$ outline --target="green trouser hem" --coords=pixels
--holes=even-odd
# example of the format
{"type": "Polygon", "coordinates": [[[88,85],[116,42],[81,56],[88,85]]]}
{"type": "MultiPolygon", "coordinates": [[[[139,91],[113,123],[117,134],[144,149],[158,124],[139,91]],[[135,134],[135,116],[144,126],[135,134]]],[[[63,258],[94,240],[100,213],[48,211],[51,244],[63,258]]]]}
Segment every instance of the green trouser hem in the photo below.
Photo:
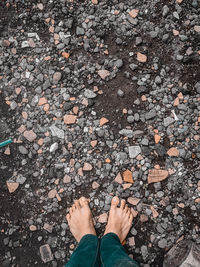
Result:
{"type": "Polygon", "coordinates": [[[66,267],[100,267],[99,247],[99,240],[97,237],[97,236],[90,234],[83,236],[79,243],[78,247],[76,249],[71,256],[70,260],[69,261],[65,266],[66,267]]]}
{"type": "Polygon", "coordinates": [[[117,235],[113,233],[109,233],[102,237],[100,242],[96,235],[85,235],[81,240],[77,248],[73,253],[69,261],[65,266],[66,267],[124,267],[139,267],[139,264],[128,256],[120,242],[120,241],[117,235]]]}
{"type": "Polygon", "coordinates": [[[139,264],[134,260],[129,257],[121,243],[117,235],[113,233],[109,233],[102,237],[100,245],[100,250],[101,266],[104,267],[139,267],[139,264]]]}

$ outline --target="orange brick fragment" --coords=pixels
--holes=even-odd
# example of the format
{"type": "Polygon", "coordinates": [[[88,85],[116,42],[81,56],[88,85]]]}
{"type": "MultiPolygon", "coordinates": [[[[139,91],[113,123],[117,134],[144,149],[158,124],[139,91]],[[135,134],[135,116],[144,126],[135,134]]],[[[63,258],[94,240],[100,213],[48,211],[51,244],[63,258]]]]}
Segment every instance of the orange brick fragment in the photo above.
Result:
{"type": "Polygon", "coordinates": [[[180,105],[179,104],[179,98],[177,97],[174,101],[173,105],[176,106],[180,105]]]}
{"type": "Polygon", "coordinates": [[[168,176],[169,174],[167,170],[163,170],[151,169],[150,171],[149,169],[148,180],[148,184],[153,183],[159,182],[165,180],[168,176]]]}
{"type": "Polygon", "coordinates": [[[67,124],[74,124],[76,121],[77,116],[73,115],[65,115],[64,118],[64,123],[67,124]]]}
{"type": "Polygon", "coordinates": [[[135,9],[134,9],[130,11],[129,14],[132,18],[136,18],[138,15],[139,10],[135,9]]]}
{"type": "Polygon", "coordinates": [[[128,183],[132,183],[133,184],[134,183],[132,175],[132,172],[131,171],[127,169],[127,170],[123,172],[123,180],[128,183]]]}
{"type": "Polygon", "coordinates": [[[172,157],[175,156],[173,157],[178,157],[179,155],[179,150],[177,148],[173,147],[171,148],[167,151],[167,154],[172,157]]]}
{"type": "Polygon", "coordinates": [[[147,60],[147,56],[139,52],[137,52],[137,60],[140,62],[145,63],[147,60]]]}
{"type": "Polygon", "coordinates": [[[90,142],[91,146],[94,147],[97,145],[97,140],[94,140],[90,142]]]}
{"type": "Polygon", "coordinates": [[[62,55],[64,58],[68,59],[70,55],[69,53],[65,52],[63,52],[62,55]]]}
{"type": "Polygon", "coordinates": [[[40,106],[46,104],[47,103],[47,99],[45,97],[41,97],[43,98],[40,98],[38,105],[40,106]]]}
{"type": "Polygon", "coordinates": [[[160,142],[161,136],[160,136],[157,134],[155,134],[154,137],[155,143],[158,144],[160,142]]]}
{"type": "Polygon", "coordinates": [[[109,122],[109,120],[103,117],[103,118],[100,119],[100,126],[102,126],[108,122],[109,122]]]}

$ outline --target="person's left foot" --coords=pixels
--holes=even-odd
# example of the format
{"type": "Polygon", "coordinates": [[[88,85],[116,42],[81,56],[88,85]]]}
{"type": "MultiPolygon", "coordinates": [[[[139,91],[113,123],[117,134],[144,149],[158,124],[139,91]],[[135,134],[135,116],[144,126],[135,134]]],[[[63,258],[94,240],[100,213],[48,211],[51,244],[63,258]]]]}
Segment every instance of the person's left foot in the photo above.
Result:
{"type": "Polygon", "coordinates": [[[88,201],[85,197],[81,197],[79,200],[75,200],[74,203],[70,209],[68,214],[66,216],[67,221],[69,225],[71,233],[74,235],[75,239],[79,242],[83,236],[87,234],[91,234],[96,235],[93,222],[91,210],[90,210],[88,201]]]}

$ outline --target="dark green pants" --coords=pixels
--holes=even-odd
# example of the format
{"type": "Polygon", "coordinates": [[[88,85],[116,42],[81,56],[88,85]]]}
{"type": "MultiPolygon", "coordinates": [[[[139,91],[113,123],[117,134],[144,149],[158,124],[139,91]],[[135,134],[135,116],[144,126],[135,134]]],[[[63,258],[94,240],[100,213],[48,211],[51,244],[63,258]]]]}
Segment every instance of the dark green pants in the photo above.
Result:
{"type": "Polygon", "coordinates": [[[120,241],[117,235],[113,233],[108,233],[100,240],[94,235],[89,234],[84,236],[81,240],[77,248],[73,253],[69,261],[64,267],[101,267],[99,266],[108,267],[139,267],[139,264],[128,256],[120,242],[120,241]]]}

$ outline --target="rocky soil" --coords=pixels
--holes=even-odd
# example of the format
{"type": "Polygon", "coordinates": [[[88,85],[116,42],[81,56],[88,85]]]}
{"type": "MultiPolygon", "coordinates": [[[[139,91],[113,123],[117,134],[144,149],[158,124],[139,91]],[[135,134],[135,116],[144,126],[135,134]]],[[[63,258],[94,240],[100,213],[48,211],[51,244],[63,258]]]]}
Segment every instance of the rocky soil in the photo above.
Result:
{"type": "Polygon", "coordinates": [[[144,266],[162,266],[163,255],[179,240],[189,238],[199,244],[200,186],[200,0],[148,0],[144,1],[134,0],[125,1],[119,0],[22,0],[2,0],[0,4],[0,143],[10,137],[14,143],[0,149],[0,266],[64,266],[76,246],[75,241],[69,231],[65,216],[73,200],[83,195],[90,198],[90,203],[96,222],[97,233],[101,235],[104,229],[112,196],[116,195],[127,200],[132,208],[135,219],[126,243],[128,254],[132,256],[144,266]]]}

